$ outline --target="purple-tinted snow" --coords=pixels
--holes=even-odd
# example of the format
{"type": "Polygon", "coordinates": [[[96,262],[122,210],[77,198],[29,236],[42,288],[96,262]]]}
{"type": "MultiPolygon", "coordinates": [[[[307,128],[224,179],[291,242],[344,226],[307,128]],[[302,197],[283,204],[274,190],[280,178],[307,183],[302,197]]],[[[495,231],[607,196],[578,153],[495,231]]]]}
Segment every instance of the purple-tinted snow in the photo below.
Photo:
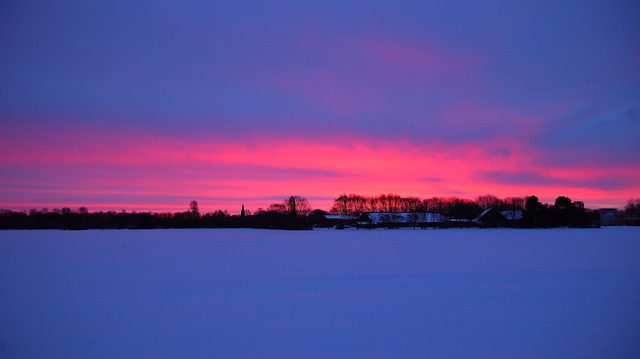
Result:
{"type": "Polygon", "coordinates": [[[323,230],[304,232],[246,230],[61,231],[0,231],[0,358],[501,358],[639,358],[640,350],[640,228],[617,227],[588,230],[530,230],[486,229],[337,231],[323,230]]]}

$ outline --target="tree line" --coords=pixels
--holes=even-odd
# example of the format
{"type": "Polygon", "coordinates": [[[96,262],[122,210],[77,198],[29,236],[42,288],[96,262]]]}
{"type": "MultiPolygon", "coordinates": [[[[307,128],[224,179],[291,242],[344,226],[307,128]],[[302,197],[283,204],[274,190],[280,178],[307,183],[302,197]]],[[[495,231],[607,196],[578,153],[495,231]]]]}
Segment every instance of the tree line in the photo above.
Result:
{"type": "MultiPolygon", "coordinates": [[[[191,201],[186,211],[158,213],[152,212],[103,211],[91,212],[84,206],[74,210],[66,207],[59,209],[33,209],[25,211],[0,210],[0,229],[66,229],[70,230],[93,229],[143,229],[166,228],[255,228],[278,229],[309,229],[323,224],[327,212],[317,209],[313,210],[307,199],[301,196],[290,196],[280,202],[271,204],[265,209],[260,208],[253,213],[244,210],[238,215],[231,215],[226,211],[218,210],[204,214],[200,212],[197,201],[191,201]]],[[[423,199],[411,196],[405,197],[392,193],[373,196],[364,196],[356,194],[342,194],[335,199],[330,213],[355,219],[367,213],[373,212],[422,214],[427,213],[438,213],[449,219],[471,220],[487,209],[491,208],[503,212],[512,213],[512,218],[518,213],[522,213],[522,219],[517,222],[517,226],[527,228],[566,227],[586,227],[599,226],[599,211],[586,208],[582,201],[573,201],[565,196],[560,196],[552,203],[541,203],[537,196],[499,198],[492,195],[482,195],[472,200],[456,197],[434,197],[423,199]]],[[[631,199],[621,213],[619,224],[640,225],[640,199],[631,199]]]]}
{"type": "Polygon", "coordinates": [[[217,210],[213,212],[201,214],[197,201],[191,201],[186,212],[169,212],[159,213],[153,212],[101,211],[91,212],[85,207],[81,207],[76,210],[66,207],[59,209],[33,209],[26,211],[0,210],[0,229],[59,229],[72,230],[95,229],[125,229],[186,228],[254,228],[277,229],[310,229],[312,225],[310,221],[311,208],[307,199],[300,196],[291,196],[278,203],[271,204],[266,210],[260,208],[254,214],[243,210],[240,215],[230,215],[227,211],[217,210]]]}
{"type": "MultiPolygon", "coordinates": [[[[553,203],[542,203],[537,196],[512,197],[500,198],[490,194],[479,196],[472,200],[453,196],[447,197],[434,197],[423,199],[411,196],[405,197],[392,193],[373,196],[364,196],[356,194],[343,194],[336,198],[331,209],[331,213],[347,216],[357,217],[369,212],[404,213],[438,213],[449,219],[470,220],[476,217],[483,211],[490,208],[509,214],[511,218],[516,217],[516,213],[521,213],[523,218],[514,225],[527,228],[569,227],[591,227],[600,225],[599,210],[587,209],[582,201],[574,201],[566,196],[558,196],[553,203]]],[[[640,225],[640,199],[630,199],[624,210],[618,213],[616,224],[625,225],[640,225]]]]}
{"type": "Polygon", "coordinates": [[[353,216],[359,216],[367,212],[383,212],[396,213],[400,212],[417,213],[439,213],[447,217],[466,218],[471,219],[487,208],[494,208],[500,210],[524,210],[525,199],[521,197],[509,197],[502,199],[492,195],[484,195],[472,200],[456,197],[435,197],[424,199],[417,197],[404,197],[392,193],[373,196],[364,196],[356,194],[344,194],[335,199],[330,213],[353,216]]]}

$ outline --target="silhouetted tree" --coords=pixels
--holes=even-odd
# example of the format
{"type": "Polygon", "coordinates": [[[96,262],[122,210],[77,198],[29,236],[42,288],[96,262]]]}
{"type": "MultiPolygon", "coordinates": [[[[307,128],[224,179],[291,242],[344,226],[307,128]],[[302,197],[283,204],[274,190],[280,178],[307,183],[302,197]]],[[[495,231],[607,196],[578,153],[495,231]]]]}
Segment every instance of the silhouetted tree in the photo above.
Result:
{"type": "Polygon", "coordinates": [[[299,196],[291,196],[283,202],[286,210],[293,218],[297,218],[304,217],[308,216],[311,211],[311,208],[306,198],[299,196]]]}
{"type": "Polygon", "coordinates": [[[625,223],[629,225],[640,225],[640,199],[629,199],[625,207],[624,213],[625,217],[625,223]]]}
{"type": "Polygon", "coordinates": [[[230,217],[227,211],[217,210],[213,212],[205,214],[201,219],[202,225],[209,228],[223,228],[231,226],[230,217]]]}
{"type": "MultiPolygon", "coordinates": [[[[311,228],[311,224],[320,224],[325,220],[323,211],[315,210],[312,215],[308,200],[300,196],[291,196],[278,203],[270,205],[267,210],[258,209],[253,215],[246,211],[244,216],[231,216],[225,211],[217,211],[201,215],[196,201],[190,202],[188,211],[175,213],[125,212],[89,212],[85,206],[72,211],[69,207],[38,210],[34,208],[27,211],[0,210],[0,229],[85,229],[89,228],[112,229],[216,227],[241,227],[299,229],[311,228]]],[[[485,208],[494,207],[501,211],[512,211],[511,219],[516,217],[516,211],[524,209],[524,219],[521,224],[529,227],[564,226],[579,227],[598,226],[599,220],[598,212],[585,209],[584,203],[579,201],[573,202],[567,196],[559,196],[553,205],[542,204],[536,196],[522,197],[509,197],[503,200],[491,195],[479,196],[475,201],[456,197],[435,197],[423,200],[416,197],[403,197],[391,193],[372,196],[363,196],[355,194],[341,195],[334,201],[332,212],[357,216],[364,212],[387,212],[379,217],[391,227],[398,227],[404,218],[415,226],[419,223],[426,228],[427,213],[431,212],[458,219],[473,219],[485,208]],[[409,212],[404,216],[399,212],[409,212]]],[[[640,224],[640,199],[629,200],[624,212],[626,223],[640,224]]]]}
{"type": "Polygon", "coordinates": [[[525,210],[524,219],[527,226],[532,227],[538,227],[540,224],[541,216],[543,209],[543,205],[539,200],[537,196],[533,195],[526,198],[525,205],[525,210]]]}
{"type": "Polygon", "coordinates": [[[407,197],[401,198],[400,203],[401,211],[406,212],[419,212],[423,210],[423,203],[421,199],[417,197],[412,197],[411,196],[407,197]]]}
{"type": "Polygon", "coordinates": [[[524,210],[525,208],[525,199],[522,197],[508,197],[503,200],[505,210],[506,209],[515,211],[518,210],[524,210]]]}
{"type": "Polygon", "coordinates": [[[475,202],[482,210],[485,210],[489,208],[497,208],[504,204],[502,200],[501,200],[497,197],[493,195],[489,194],[486,195],[478,196],[475,202]]]}
{"type": "Polygon", "coordinates": [[[200,218],[200,214],[198,206],[198,202],[196,200],[192,200],[189,205],[189,211],[193,219],[197,219],[196,220],[200,218]]]}
{"type": "Polygon", "coordinates": [[[331,213],[343,215],[349,215],[356,216],[360,215],[367,210],[367,198],[356,194],[343,194],[334,200],[334,204],[331,209],[331,213]]]}
{"type": "MultiPolygon", "coordinates": [[[[582,228],[589,227],[594,225],[593,221],[590,219],[590,215],[584,206],[584,202],[581,201],[577,201],[572,204],[573,211],[571,227],[578,227],[582,228]]],[[[599,215],[598,220],[599,222],[599,215]]]]}
{"type": "Polygon", "coordinates": [[[574,209],[572,200],[565,196],[560,196],[556,198],[554,205],[551,210],[551,218],[553,226],[567,226],[571,225],[572,217],[574,213],[573,209],[574,209]]]}
{"type": "Polygon", "coordinates": [[[345,215],[349,214],[349,198],[347,194],[343,194],[339,196],[334,200],[334,203],[330,211],[335,214],[344,215],[345,215]]]}
{"type": "Polygon", "coordinates": [[[299,229],[306,229],[310,228],[307,218],[311,211],[311,209],[307,199],[300,196],[290,196],[281,203],[271,204],[266,212],[258,210],[253,217],[253,225],[259,228],[299,229]]]}
{"type": "Polygon", "coordinates": [[[445,205],[447,201],[445,198],[441,197],[433,197],[427,201],[427,208],[428,212],[440,213],[441,214],[445,216],[446,216],[450,215],[446,212],[447,209],[445,205]]]}
{"type": "Polygon", "coordinates": [[[525,207],[525,199],[522,197],[508,197],[503,200],[503,203],[500,209],[506,211],[508,217],[512,219],[512,221],[508,223],[513,226],[517,224],[516,219],[519,211],[524,211],[525,207]]]}
{"type": "Polygon", "coordinates": [[[269,212],[275,213],[286,214],[287,212],[287,208],[285,204],[279,203],[274,203],[269,206],[266,211],[269,212]]]}
{"type": "Polygon", "coordinates": [[[373,196],[366,198],[366,211],[371,212],[375,212],[380,211],[379,206],[379,200],[377,197],[373,196]]]}
{"type": "Polygon", "coordinates": [[[447,208],[448,215],[451,217],[461,219],[472,219],[476,217],[482,210],[478,204],[473,201],[457,197],[449,197],[445,205],[447,208]]]}

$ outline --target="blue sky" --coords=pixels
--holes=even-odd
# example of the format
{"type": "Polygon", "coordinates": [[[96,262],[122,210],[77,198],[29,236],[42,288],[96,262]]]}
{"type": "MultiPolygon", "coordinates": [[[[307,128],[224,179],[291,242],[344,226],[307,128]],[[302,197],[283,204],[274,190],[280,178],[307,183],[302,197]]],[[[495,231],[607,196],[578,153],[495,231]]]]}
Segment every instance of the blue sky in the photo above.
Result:
{"type": "Polygon", "coordinates": [[[475,196],[488,192],[501,196],[539,194],[548,201],[563,194],[596,206],[622,206],[626,199],[639,196],[640,134],[640,6],[634,1],[534,1],[438,1],[356,2],[334,1],[223,2],[113,1],[103,3],[79,1],[15,1],[0,4],[0,120],[4,130],[0,138],[3,147],[0,203],[17,208],[89,201],[96,208],[120,207],[174,208],[190,197],[200,197],[214,206],[229,206],[243,198],[262,207],[261,198],[292,194],[308,195],[321,207],[342,192],[404,192],[418,196],[449,195],[475,196]],[[175,174],[179,163],[181,173],[200,173],[204,178],[184,174],[153,186],[141,172],[175,174]],[[385,178],[407,151],[414,156],[401,175],[385,178]],[[105,184],[104,170],[118,174],[113,193],[98,195],[105,184]],[[110,156],[125,146],[139,155],[132,163],[110,156]],[[137,185],[150,189],[142,201],[123,201],[137,185]],[[55,196],[36,189],[46,185],[49,178],[59,178],[55,196]],[[342,158],[346,162],[334,166],[331,160],[315,155],[318,151],[342,158]],[[77,152],[85,154],[80,167],[64,159],[77,152]],[[422,182],[421,178],[440,178],[447,186],[422,182]],[[303,179],[291,180],[291,172],[310,174],[303,179]],[[329,173],[340,173],[339,179],[322,177],[329,173]],[[294,149],[288,153],[278,151],[281,146],[294,149]],[[74,179],[84,173],[82,186],[74,179]],[[224,187],[229,180],[235,189],[224,187]],[[146,157],[139,154],[153,148],[146,157]]]}

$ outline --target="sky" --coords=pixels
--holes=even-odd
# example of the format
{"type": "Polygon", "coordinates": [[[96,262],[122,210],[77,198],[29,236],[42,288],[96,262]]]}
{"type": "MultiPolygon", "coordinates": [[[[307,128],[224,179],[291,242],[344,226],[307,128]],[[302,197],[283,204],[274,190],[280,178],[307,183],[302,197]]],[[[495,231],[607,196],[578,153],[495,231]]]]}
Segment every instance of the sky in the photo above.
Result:
{"type": "Polygon", "coordinates": [[[328,210],[337,196],[346,192],[367,195],[394,193],[421,197],[454,196],[472,199],[485,193],[502,197],[535,195],[547,203],[561,195],[585,202],[587,208],[623,207],[628,199],[640,197],[640,4],[636,1],[330,1],[38,1],[23,0],[0,2],[0,209],[84,207],[95,210],[182,211],[195,199],[203,213],[220,209],[238,214],[242,203],[252,212],[295,194],[308,198],[312,207],[328,210]]]}

